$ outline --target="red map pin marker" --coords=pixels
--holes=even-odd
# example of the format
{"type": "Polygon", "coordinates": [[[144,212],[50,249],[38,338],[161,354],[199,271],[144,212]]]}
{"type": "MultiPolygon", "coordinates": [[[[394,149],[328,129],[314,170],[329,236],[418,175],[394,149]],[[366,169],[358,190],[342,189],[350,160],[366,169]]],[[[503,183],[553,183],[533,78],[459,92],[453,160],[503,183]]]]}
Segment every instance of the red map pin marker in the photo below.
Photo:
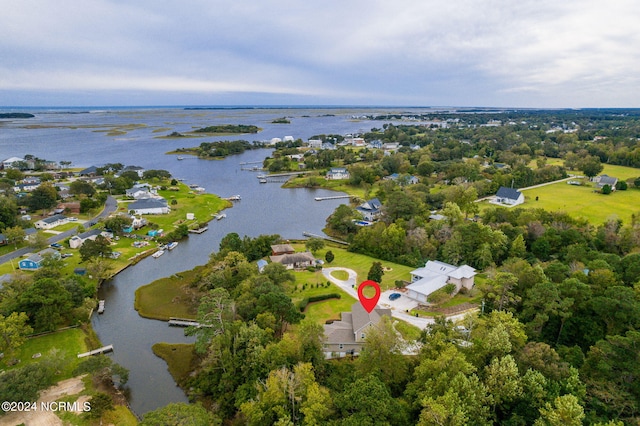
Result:
{"type": "Polygon", "coordinates": [[[366,280],[359,285],[358,290],[358,296],[361,304],[368,313],[374,310],[380,297],[381,292],[380,289],[379,284],[374,281],[370,280],[366,280]],[[372,298],[366,298],[363,292],[364,288],[370,286],[374,288],[376,292],[372,298]]]}

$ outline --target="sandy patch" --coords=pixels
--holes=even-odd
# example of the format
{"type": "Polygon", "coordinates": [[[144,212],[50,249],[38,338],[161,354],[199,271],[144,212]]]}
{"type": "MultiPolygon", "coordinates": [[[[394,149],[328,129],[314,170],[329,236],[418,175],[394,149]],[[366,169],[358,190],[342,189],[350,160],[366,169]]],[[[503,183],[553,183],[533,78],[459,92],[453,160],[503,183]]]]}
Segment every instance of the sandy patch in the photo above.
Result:
{"type": "MultiPolygon", "coordinates": [[[[41,392],[41,395],[36,405],[37,410],[18,412],[12,412],[0,418],[0,426],[12,426],[22,424],[29,426],[61,426],[64,424],[54,411],[48,411],[41,409],[41,403],[54,402],[67,395],[74,395],[79,393],[84,390],[83,375],[62,381],[55,385],[41,392]]],[[[90,400],[89,396],[83,395],[78,398],[76,406],[81,407],[84,402],[90,400]]]]}

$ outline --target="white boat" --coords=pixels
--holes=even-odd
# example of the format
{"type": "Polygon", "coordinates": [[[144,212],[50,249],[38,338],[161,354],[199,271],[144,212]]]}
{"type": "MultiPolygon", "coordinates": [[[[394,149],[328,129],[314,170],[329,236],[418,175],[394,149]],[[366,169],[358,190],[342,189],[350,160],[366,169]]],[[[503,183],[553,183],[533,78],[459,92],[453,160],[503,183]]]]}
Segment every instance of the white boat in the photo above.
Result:
{"type": "Polygon", "coordinates": [[[226,218],[226,214],[224,213],[216,215],[216,219],[219,220],[224,219],[222,218],[226,218]]]}
{"type": "Polygon", "coordinates": [[[178,242],[173,242],[169,243],[167,247],[169,251],[170,250],[173,250],[178,244],[178,242]]]}
{"type": "Polygon", "coordinates": [[[98,314],[103,314],[105,309],[105,300],[99,300],[98,310],[98,314]]]}
{"type": "Polygon", "coordinates": [[[153,256],[151,257],[158,258],[164,254],[166,252],[163,250],[159,250],[157,251],[151,255],[153,256]]]}
{"type": "Polygon", "coordinates": [[[185,158],[181,156],[179,156],[178,155],[177,160],[182,160],[185,158]]]}

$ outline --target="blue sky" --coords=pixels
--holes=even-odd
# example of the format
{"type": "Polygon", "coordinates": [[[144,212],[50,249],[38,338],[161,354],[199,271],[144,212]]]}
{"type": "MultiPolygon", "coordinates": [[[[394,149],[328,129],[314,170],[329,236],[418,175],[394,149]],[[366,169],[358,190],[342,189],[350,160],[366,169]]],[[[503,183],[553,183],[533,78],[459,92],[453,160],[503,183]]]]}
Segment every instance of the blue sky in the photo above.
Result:
{"type": "Polygon", "coordinates": [[[164,0],[56,0],[0,0],[3,5],[0,20],[0,106],[57,105],[240,105],[247,104],[547,107],[640,107],[640,2],[633,0],[518,0],[396,0],[392,1],[360,0],[257,0],[247,1],[189,0],[181,2],[164,0]]]}

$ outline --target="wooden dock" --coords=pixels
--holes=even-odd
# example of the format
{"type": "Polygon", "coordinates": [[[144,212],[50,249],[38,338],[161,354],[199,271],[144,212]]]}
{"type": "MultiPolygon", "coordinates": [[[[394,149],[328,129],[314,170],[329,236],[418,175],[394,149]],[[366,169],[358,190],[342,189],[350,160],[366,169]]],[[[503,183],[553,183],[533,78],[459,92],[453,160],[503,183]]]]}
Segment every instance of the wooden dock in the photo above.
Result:
{"type": "Polygon", "coordinates": [[[315,234],[308,232],[305,231],[304,233],[303,231],[303,235],[307,237],[318,238],[344,245],[349,245],[349,243],[344,241],[339,240],[331,237],[315,234]]]}
{"type": "Polygon", "coordinates": [[[315,201],[322,201],[327,200],[340,199],[351,198],[351,196],[349,195],[341,195],[337,196],[319,197],[314,197],[315,201]]]}
{"type": "Polygon", "coordinates": [[[112,345],[108,345],[85,353],[78,354],[77,357],[80,358],[111,352],[114,350],[112,345]]]}
{"type": "Polygon", "coordinates": [[[168,322],[169,327],[170,326],[187,327],[191,326],[196,327],[200,327],[200,325],[197,321],[190,319],[177,318],[171,317],[168,322]]]}
{"type": "Polygon", "coordinates": [[[190,234],[191,233],[200,234],[208,230],[208,227],[204,226],[206,227],[195,229],[189,229],[190,234]]]}
{"type": "Polygon", "coordinates": [[[263,164],[263,161],[251,161],[249,162],[241,162],[238,164],[242,165],[257,164],[263,164]]]}
{"type": "Polygon", "coordinates": [[[264,175],[259,175],[256,177],[260,180],[264,179],[271,180],[275,179],[279,180],[284,179],[289,179],[290,177],[302,175],[303,175],[309,172],[306,171],[302,171],[298,172],[294,172],[280,173],[264,175]]]}

